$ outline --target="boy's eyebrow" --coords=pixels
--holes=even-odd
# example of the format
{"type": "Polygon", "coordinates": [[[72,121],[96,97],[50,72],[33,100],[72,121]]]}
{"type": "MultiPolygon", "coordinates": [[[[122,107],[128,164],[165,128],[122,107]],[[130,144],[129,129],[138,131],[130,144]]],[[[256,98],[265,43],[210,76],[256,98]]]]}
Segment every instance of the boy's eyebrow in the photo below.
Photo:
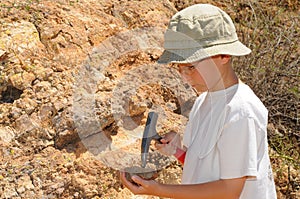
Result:
{"type": "Polygon", "coordinates": [[[183,64],[178,64],[178,66],[186,67],[191,66],[195,66],[195,63],[185,63],[183,64]]]}

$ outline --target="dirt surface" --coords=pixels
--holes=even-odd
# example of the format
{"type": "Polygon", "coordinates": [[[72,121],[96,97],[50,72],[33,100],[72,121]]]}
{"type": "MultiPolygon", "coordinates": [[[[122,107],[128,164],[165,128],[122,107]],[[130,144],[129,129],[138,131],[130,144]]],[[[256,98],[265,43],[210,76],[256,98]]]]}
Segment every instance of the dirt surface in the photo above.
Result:
{"type": "MultiPolygon", "coordinates": [[[[0,162],[0,198],[14,199],[29,198],[67,199],[76,198],[157,198],[150,196],[134,196],[120,184],[118,171],[130,166],[139,165],[141,140],[148,112],[153,110],[159,114],[157,132],[161,135],[171,130],[183,133],[189,111],[196,97],[194,91],[182,82],[177,72],[171,68],[161,66],[155,63],[162,52],[163,34],[170,18],[176,11],[196,3],[211,3],[221,7],[229,13],[237,25],[240,38],[254,50],[251,56],[234,62],[238,66],[237,70],[242,80],[249,84],[270,110],[269,134],[271,159],[279,198],[300,198],[299,159],[300,147],[299,106],[299,3],[292,1],[251,2],[247,1],[207,1],[155,0],[151,1],[109,0],[26,0],[20,1],[0,0],[0,162]]],[[[150,161],[158,157],[151,145],[149,164],[155,164],[159,171],[157,180],[166,183],[179,183],[183,167],[173,158],[159,157],[160,163],[150,161]]]]}

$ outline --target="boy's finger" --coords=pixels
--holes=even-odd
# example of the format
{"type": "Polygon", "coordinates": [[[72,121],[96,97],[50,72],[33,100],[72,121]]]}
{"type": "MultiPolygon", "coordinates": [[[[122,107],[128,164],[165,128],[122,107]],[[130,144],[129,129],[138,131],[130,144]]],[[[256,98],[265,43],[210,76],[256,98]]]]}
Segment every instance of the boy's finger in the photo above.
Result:
{"type": "Polygon", "coordinates": [[[134,176],[133,175],[131,179],[135,182],[139,184],[140,184],[140,183],[142,180],[139,176],[135,175],[134,176]]]}
{"type": "Polygon", "coordinates": [[[125,173],[123,173],[125,172],[121,173],[121,176],[120,174],[122,184],[132,192],[135,194],[139,193],[139,189],[140,189],[138,185],[136,184],[134,184],[126,179],[125,173]]]}
{"type": "Polygon", "coordinates": [[[155,148],[159,150],[160,149],[163,147],[163,144],[155,143],[155,148]]]}
{"type": "Polygon", "coordinates": [[[165,138],[161,138],[163,139],[160,139],[160,142],[164,144],[168,142],[165,138]]]}
{"type": "Polygon", "coordinates": [[[127,180],[125,176],[125,172],[121,171],[120,172],[120,179],[121,181],[124,185],[128,183],[126,182],[127,180]]]}
{"type": "Polygon", "coordinates": [[[139,185],[144,186],[146,180],[145,180],[138,176],[134,175],[133,177],[132,175],[132,180],[139,185]]]}

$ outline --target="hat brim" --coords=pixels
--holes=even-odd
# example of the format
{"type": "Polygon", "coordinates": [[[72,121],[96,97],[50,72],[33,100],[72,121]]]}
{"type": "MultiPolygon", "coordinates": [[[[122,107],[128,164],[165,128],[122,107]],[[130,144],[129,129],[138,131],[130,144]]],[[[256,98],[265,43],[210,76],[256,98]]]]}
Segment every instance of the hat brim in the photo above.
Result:
{"type": "Polygon", "coordinates": [[[228,55],[237,56],[243,56],[248,54],[252,51],[239,41],[235,41],[235,42],[224,44],[216,45],[204,48],[199,48],[201,47],[196,48],[180,49],[166,49],[162,54],[157,62],[161,64],[174,63],[192,63],[212,56],[224,54],[228,55]]]}

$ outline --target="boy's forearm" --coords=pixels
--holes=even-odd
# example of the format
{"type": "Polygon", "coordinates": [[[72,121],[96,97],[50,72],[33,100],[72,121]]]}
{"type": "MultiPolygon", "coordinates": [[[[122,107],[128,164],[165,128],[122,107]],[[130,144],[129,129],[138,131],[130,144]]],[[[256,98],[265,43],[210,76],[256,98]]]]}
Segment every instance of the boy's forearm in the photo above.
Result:
{"type": "Polygon", "coordinates": [[[220,180],[201,184],[185,185],[172,185],[160,184],[155,195],[162,197],[165,197],[177,199],[203,199],[201,198],[210,199],[220,199],[218,198],[227,199],[238,199],[245,183],[246,177],[234,179],[224,180],[220,180]]]}

